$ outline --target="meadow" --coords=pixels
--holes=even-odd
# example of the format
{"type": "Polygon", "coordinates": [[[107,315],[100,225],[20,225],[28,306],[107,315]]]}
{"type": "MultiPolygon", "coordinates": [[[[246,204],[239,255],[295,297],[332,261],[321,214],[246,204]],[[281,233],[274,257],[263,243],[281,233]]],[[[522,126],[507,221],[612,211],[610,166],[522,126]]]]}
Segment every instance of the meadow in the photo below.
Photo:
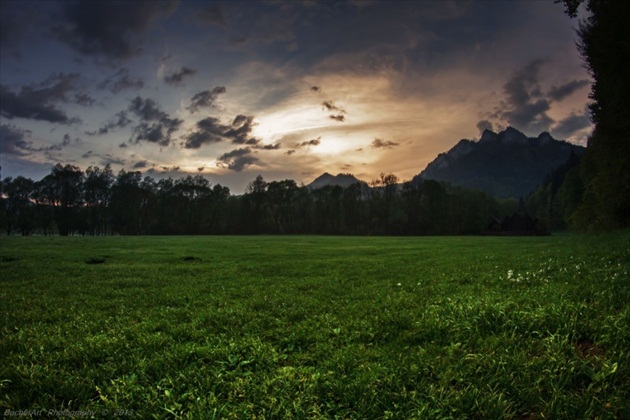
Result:
{"type": "Polygon", "coordinates": [[[560,235],[545,237],[336,237],[305,236],[172,237],[0,237],[0,411],[4,417],[26,415],[163,418],[520,418],[630,418],[630,231],[590,236],[560,235]]]}

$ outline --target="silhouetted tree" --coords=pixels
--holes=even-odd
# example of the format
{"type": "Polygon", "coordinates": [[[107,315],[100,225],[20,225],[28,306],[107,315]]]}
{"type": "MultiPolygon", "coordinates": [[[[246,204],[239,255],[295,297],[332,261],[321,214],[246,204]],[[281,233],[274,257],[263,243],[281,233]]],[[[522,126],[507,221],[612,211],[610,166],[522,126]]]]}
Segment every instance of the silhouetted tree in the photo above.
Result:
{"type": "Polygon", "coordinates": [[[360,182],[356,182],[343,190],[343,208],[345,233],[353,235],[367,233],[367,222],[368,210],[366,203],[367,194],[365,193],[366,185],[360,182]]]}
{"type": "Polygon", "coordinates": [[[114,231],[124,235],[137,235],[141,233],[142,229],[142,221],[143,211],[142,206],[144,202],[141,185],[142,177],[141,173],[137,171],[126,172],[125,170],[121,170],[117,176],[112,188],[111,203],[111,211],[112,227],[114,231]]]}
{"type": "Polygon", "coordinates": [[[188,234],[200,234],[203,226],[207,225],[205,207],[208,203],[211,191],[209,181],[201,175],[189,176],[176,180],[171,192],[177,209],[176,214],[177,220],[176,229],[179,233],[188,234]]]}
{"type": "Polygon", "coordinates": [[[230,197],[230,192],[229,188],[216,184],[211,190],[206,204],[204,207],[206,228],[207,233],[214,234],[223,234],[228,233],[227,204],[230,197]]]}
{"type": "Polygon", "coordinates": [[[3,180],[3,198],[2,202],[5,215],[5,228],[8,235],[14,234],[14,229],[19,230],[20,234],[24,236],[31,234],[36,225],[34,206],[32,199],[35,184],[33,180],[22,176],[18,176],[14,179],[10,177],[3,180]]]}
{"type": "Polygon", "coordinates": [[[274,223],[274,233],[287,233],[292,231],[292,222],[296,216],[293,209],[294,199],[297,195],[298,187],[295,181],[287,179],[282,181],[273,181],[268,183],[266,193],[271,215],[274,223]]]}
{"type": "Polygon", "coordinates": [[[84,194],[86,218],[87,232],[92,235],[103,235],[107,233],[108,223],[108,215],[111,196],[111,187],[114,181],[113,171],[108,163],[103,169],[91,166],[86,169],[84,183],[84,194]]]}
{"type": "Polygon", "coordinates": [[[313,226],[317,233],[322,234],[339,234],[342,229],[341,225],[344,219],[343,210],[341,203],[341,199],[343,192],[343,187],[336,185],[327,185],[311,192],[313,200],[313,226]]]}
{"type": "Polygon", "coordinates": [[[420,204],[422,217],[421,218],[420,230],[421,234],[435,235],[440,234],[449,233],[447,224],[448,206],[448,196],[445,189],[439,182],[432,180],[425,180],[421,186],[421,193],[420,204]]]}
{"type": "Polygon", "coordinates": [[[243,198],[242,216],[243,216],[242,222],[245,227],[247,233],[252,233],[257,234],[263,232],[263,223],[265,216],[263,209],[266,197],[267,183],[260,174],[258,175],[253,182],[248,185],[246,193],[243,198]]]}
{"type": "Polygon", "coordinates": [[[64,236],[68,236],[77,226],[78,218],[83,201],[83,173],[77,166],[56,164],[52,169],[51,173],[42,179],[41,186],[38,196],[44,203],[52,207],[54,220],[56,224],[59,235],[64,236]]]}

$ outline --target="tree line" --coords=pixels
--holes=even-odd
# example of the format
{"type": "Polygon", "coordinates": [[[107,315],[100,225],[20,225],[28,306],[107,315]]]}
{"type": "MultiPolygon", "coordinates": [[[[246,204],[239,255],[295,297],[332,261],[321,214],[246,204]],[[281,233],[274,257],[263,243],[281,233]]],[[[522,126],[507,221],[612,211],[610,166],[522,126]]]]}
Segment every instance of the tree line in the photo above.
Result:
{"type": "Polygon", "coordinates": [[[491,219],[500,218],[514,211],[518,204],[513,200],[498,200],[482,192],[465,190],[430,180],[399,183],[397,176],[383,174],[369,185],[361,181],[344,188],[331,185],[312,190],[290,179],[266,182],[260,175],[250,183],[244,195],[232,195],[228,187],[212,184],[201,175],[156,180],[137,171],[120,171],[116,176],[109,165],[102,168],[89,166],[84,172],[76,166],[56,164],[48,175],[37,182],[22,176],[0,180],[2,208],[0,222],[6,235],[120,235],[273,234],[386,235],[416,235],[477,234],[483,231],[491,219]]]}

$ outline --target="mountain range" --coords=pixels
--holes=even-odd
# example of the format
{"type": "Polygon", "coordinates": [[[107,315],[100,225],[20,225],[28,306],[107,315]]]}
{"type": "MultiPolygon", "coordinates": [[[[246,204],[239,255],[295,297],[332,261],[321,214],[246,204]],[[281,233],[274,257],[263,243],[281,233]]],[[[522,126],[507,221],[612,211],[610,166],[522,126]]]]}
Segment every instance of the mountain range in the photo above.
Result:
{"type": "Polygon", "coordinates": [[[535,189],[549,173],[566,162],[572,154],[581,155],[586,148],[556,139],[545,131],[537,137],[529,138],[515,128],[510,127],[498,133],[488,130],[484,131],[479,141],[463,139],[447,152],[439,154],[421,173],[414,177],[414,181],[430,179],[448,183],[470,189],[482,190],[498,198],[523,197],[535,189]]]}
{"type": "MultiPolygon", "coordinates": [[[[447,152],[439,154],[425,169],[413,178],[413,182],[419,182],[430,179],[448,183],[470,189],[482,190],[498,198],[515,198],[524,197],[535,189],[549,173],[565,163],[572,154],[581,155],[586,148],[560,140],[554,139],[548,132],[543,132],[537,137],[529,137],[513,127],[509,127],[498,133],[488,130],[484,131],[479,141],[463,139],[447,152]]],[[[339,174],[335,176],[325,172],[307,186],[312,190],[329,185],[338,185],[345,188],[361,180],[350,174],[339,174]]]]}
{"type": "Polygon", "coordinates": [[[336,186],[341,186],[342,188],[346,188],[353,184],[361,181],[355,177],[351,174],[341,173],[335,176],[330,174],[331,173],[326,172],[307,185],[311,190],[315,190],[329,185],[336,186]]]}

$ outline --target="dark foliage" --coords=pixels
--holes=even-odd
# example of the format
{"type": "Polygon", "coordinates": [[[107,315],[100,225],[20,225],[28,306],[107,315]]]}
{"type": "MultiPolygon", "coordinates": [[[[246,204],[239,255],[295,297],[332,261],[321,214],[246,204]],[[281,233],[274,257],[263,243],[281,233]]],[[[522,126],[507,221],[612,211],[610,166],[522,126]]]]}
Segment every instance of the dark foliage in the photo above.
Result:
{"type": "Polygon", "coordinates": [[[564,0],[567,12],[572,17],[577,17],[579,5],[585,3],[588,17],[580,23],[578,48],[593,79],[590,109],[595,128],[588,142],[588,146],[580,167],[580,173],[585,189],[581,202],[577,210],[572,216],[573,225],[577,228],[587,230],[602,230],[626,227],[630,226],[630,169],[628,163],[630,152],[630,104],[627,97],[630,90],[630,78],[627,74],[630,66],[630,2],[623,0],[564,0]]]}
{"type": "Polygon", "coordinates": [[[0,218],[6,234],[115,235],[278,234],[383,235],[417,235],[478,234],[485,228],[489,219],[503,217],[514,210],[514,201],[500,201],[482,192],[471,191],[430,180],[400,183],[394,174],[383,174],[369,186],[361,181],[345,186],[329,184],[316,188],[298,185],[291,179],[267,182],[259,175],[241,196],[231,195],[229,189],[220,185],[212,185],[202,175],[190,176],[175,180],[168,178],[157,181],[138,172],[121,170],[115,177],[110,168],[89,167],[84,173],[77,167],[57,164],[43,180],[35,182],[24,177],[6,178],[2,181],[2,211],[0,218]]]}

